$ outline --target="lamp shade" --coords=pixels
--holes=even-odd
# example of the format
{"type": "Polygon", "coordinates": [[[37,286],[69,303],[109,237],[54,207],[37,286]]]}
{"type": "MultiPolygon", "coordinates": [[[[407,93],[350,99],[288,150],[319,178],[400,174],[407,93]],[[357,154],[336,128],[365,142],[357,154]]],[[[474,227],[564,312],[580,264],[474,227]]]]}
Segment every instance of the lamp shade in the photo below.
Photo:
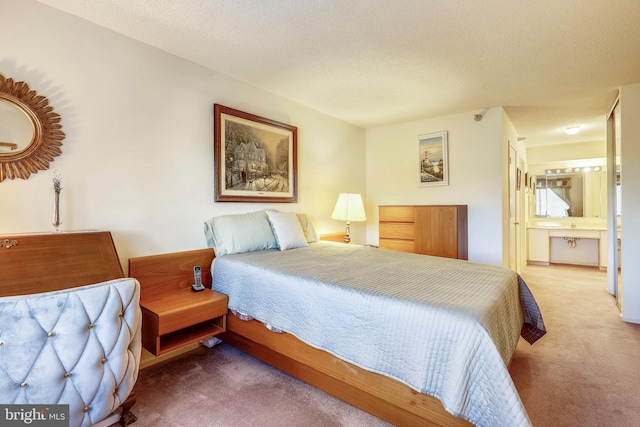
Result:
{"type": "Polygon", "coordinates": [[[341,193],[338,199],[331,217],[333,219],[345,221],[350,221],[354,222],[359,221],[366,221],[366,217],[361,195],[357,194],[341,193]]]}

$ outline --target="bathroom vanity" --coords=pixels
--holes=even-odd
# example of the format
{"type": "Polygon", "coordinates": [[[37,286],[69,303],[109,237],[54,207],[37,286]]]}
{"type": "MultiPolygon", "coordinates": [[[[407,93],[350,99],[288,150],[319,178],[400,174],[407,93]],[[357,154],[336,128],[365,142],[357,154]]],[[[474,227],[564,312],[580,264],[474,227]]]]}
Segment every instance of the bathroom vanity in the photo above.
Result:
{"type": "MultiPolygon", "coordinates": [[[[592,222],[576,221],[576,219],[569,218],[554,220],[531,220],[527,227],[528,239],[528,263],[547,265],[554,263],[596,266],[604,270],[607,266],[607,233],[606,222],[599,220],[592,222]]],[[[618,242],[620,242],[620,230],[618,230],[618,242]]]]}

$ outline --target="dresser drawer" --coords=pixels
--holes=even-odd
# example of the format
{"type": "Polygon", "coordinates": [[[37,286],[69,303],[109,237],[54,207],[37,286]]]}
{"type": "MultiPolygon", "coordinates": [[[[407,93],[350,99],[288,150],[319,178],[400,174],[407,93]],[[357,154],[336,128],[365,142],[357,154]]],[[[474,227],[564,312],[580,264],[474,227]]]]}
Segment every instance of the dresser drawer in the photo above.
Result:
{"type": "Polygon", "coordinates": [[[414,223],[414,206],[379,206],[379,222],[401,222],[414,223]]]}
{"type": "Polygon", "coordinates": [[[379,239],[398,239],[409,240],[413,241],[415,233],[414,223],[381,223],[379,226],[379,239]]]}
{"type": "Polygon", "coordinates": [[[379,241],[379,248],[404,252],[413,253],[415,252],[415,246],[413,241],[403,240],[381,239],[379,241]]]}
{"type": "Polygon", "coordinates": [[[204,322],[226,314],[227,312],[227,303],[226,298],[224,300],[212,301],[205,305],[196,306],[185,309],[166,316],[162,316],[158,318],[158,334],[162,335],[182,329],[198,323],[204,322]]]}

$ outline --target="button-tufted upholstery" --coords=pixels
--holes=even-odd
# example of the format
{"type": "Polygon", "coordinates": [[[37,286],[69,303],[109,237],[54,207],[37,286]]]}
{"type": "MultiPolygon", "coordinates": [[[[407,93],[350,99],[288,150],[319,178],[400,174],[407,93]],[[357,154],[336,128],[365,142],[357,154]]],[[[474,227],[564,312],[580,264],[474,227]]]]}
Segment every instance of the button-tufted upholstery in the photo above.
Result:
{"type": "Polygon", "coordinates": [[[70,427],[95,425],[115,411],[130,394],[138,375],[141,347],[141,313],[139,305],[140,285],[136,279],[126,278],[52,292],[0,298],[0,402],[7,404],[70,404],[70,427]]]}

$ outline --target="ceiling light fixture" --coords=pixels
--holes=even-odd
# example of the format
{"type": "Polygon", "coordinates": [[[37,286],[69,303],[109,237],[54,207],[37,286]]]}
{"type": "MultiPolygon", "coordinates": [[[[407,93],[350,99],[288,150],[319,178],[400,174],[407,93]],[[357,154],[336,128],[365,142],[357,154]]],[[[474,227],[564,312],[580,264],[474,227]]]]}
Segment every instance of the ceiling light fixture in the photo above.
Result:
{"type": "Polygon", "coordinates": [[[569,167],[561,169],[560,168],[554,169],[546,169],[545,172],[546,175],[551,176],[557,175],[566,176],[567,174],[571,174],[583,172],[583,173],[604,171],[604,167],[593,165],[589,165],[581,167],[569,167]]]}
{"type": "Polygon", "coordinates": [[[570,126],[572,127],[568,127],[565,129],[565,133],[568,135],[575,135],[580,131],[580,127],[578,126],[570,126]]]}

